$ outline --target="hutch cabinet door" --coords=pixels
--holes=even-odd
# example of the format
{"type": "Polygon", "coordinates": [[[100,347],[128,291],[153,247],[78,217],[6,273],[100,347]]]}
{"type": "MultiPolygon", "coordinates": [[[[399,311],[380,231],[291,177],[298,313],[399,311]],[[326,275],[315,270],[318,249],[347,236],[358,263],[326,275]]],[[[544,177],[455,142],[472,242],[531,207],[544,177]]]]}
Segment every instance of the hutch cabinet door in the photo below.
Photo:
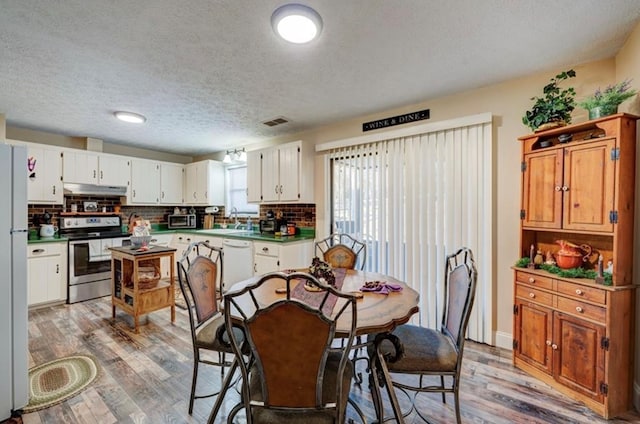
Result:
{"type": "MultiPolygon", "coordinates": [[[[605,333],[605,327],[558,312],[554,312],[554,373],[556,380],[575,391],[588,396],[599,402],[605,401],[599,387],[605,380],[604,370],[605,362],[604,348],[600,346],[605,333]]],[[[609,383],[616,384],[615,380],[609,383]]]]}
{"type": "Polygon", "coordinates": [[[515,347],[515,354],[522,360],[550,374],[552,373],[552,358],[551,349],[553,313],[551,309],[534,304],[520,299],[516,299],[517,312],[516,316],[514,336],[517,343],[515,347]]]}
{"type": "Polygon", "coordinates": [[[563,228],[575,230],[613,232],[613,224],[609,218],[610,212],[614,210],[614,186],[615,162],[612,158],[612,151],[615,146],[615,139],[565,147],[564,183],[563,187],[564,199],[563,228]]]}
{"type": "Polygon", "coordinates": [[[522,208],[524,212],[523,227],[550,228],[560,228],[562,223],[562,176],[563,159],[562,149],[524,155],[524,163],[522,208]]]}

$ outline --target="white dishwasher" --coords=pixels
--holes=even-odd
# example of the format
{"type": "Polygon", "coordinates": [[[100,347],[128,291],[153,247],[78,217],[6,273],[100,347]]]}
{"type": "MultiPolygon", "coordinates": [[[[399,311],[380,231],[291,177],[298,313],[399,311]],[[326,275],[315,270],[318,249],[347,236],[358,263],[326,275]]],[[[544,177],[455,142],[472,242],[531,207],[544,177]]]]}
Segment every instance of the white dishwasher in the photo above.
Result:
{"type": "Polygon", "coordinates": [[[253,241],[230,239],[223,239],[222,247],[223,249],[223,282],[222,287],[223,291],[228,290],[234,284],[238,282],[253,277],[253,241]]]}

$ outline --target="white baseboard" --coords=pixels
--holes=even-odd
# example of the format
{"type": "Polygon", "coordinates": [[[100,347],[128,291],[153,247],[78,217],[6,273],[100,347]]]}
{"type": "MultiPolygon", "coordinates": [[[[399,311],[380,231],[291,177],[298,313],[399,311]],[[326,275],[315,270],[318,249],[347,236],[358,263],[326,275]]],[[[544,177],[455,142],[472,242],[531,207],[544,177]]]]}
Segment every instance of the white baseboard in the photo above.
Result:
{"type": "Polygon", "coordinates": [[[495,332],[494,337],[496,346],[502,348],[509,350],[513,350],[513,340],[512,335],[511,333],[499,332],[495,332]]]}

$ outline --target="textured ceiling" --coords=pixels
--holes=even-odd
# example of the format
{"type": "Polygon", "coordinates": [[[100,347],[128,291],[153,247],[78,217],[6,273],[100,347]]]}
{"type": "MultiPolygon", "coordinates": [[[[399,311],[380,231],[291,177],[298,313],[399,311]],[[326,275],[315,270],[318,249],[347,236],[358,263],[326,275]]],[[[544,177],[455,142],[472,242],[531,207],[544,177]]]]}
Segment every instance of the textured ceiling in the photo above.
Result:
{"type": "Polygon", "coordinates": [[[308,45],[292,45],[275,37],[270,26],[270,14],[286,0],[164,0],[142,1],[118,0],[67,0],[61,1],[7,0],[0,7],[0,113],[5,113],[8,125],[80,137],[92,137],[119,144],[189,155],[210,153],[324,125],[542,71],[558,72],[560,68],[613,56],[640,18],[640,0],[548,0],[526,1],[504,0],[298,0],[316,9],[325,20],[320,39],[308,45]],[[135,111],[149,118],[144,125],[137,126],[116,121],[111,112],[118,110],[135,111]],[[261,123],[281,115],[292,122],[270,128],[261,123]]]}

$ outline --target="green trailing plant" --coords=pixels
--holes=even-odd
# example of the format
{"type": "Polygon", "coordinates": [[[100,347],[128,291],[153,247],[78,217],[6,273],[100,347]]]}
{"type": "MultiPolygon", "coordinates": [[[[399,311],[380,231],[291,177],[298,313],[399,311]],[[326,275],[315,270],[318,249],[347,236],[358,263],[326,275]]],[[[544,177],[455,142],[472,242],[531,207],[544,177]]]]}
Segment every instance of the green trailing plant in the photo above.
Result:
{"type": "MultiPolygon", "coordinates": [[[[592,270],[586,270],[580,267],[579,268],[565,269],[560,268],[555,265],[547,264],[540,264],[539,268],[550,273],[566,278],[581,278],[594,280],[597,276],[597,272],[592,270]]],[[[515,263],[515,267],[526,268],[530,262],[530,258],[526,257],[522,257],[515,263]]],[[[603,273],[604,285],[610,286],[613,284],[612,279],[612,274],[605,272],[603,273]]]]}
{"type": "Polygon", "coordinates": [[[589,110],[599,107],[611,108],[615,108],[623,102],[637,94],[636,90],[630,88],[631,79],[627,79],[617,84],[607,86],[603,91],[599,87],[593,95],[587,97],[577,104],[583,108],[589,110]]]}
{"type": "Polygon", "coordinates": [[[558,121],[571,122],[571,113],[575,108],[576,104],[575,99],[575,89],[571,87],[564,89],[560,88],[559,83],[563,81],[576,76],[575,70],[571,69],[560,73],[553,78],[551,78],[549,83],[543,88],[543,97],[532,97],[534,104],[530,110],[526,111],[522,119],[523,124],[534,130],[543,124],[558,121]]]}

